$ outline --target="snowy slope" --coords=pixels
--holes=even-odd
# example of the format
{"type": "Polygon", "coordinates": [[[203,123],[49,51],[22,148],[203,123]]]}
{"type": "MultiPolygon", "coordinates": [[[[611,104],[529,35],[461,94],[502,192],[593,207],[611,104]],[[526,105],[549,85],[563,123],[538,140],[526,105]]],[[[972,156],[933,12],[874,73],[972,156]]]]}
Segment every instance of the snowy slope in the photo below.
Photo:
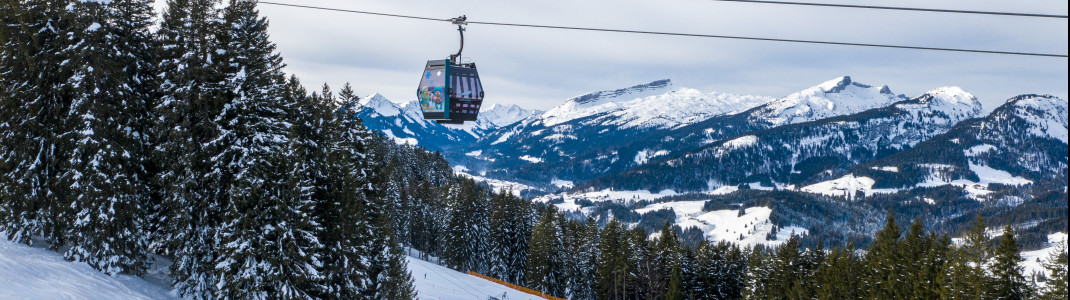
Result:
{"type": "Polygon", "coordinates": [[[1068,142],[1068,103],[1066,99],[1062,99],[1046,95],[1032,95],[1034,96],[1024,97],[1012,101],[1017,116],[1023,118],[1029,125],[1029,133],[1039,137],[1049,137],[1063,142],[1064,144],[1068,142]]]}
{"type": "Polygon", "coordinates": [[[537,300],[542,298],[515,290],[481,278],[460,272],[419,259],[407,257],[409,270],[413,278],[418,299],[466,300],[475,299],[486,299],[490,296],[513,300],[537,300]],[[500,297],[505,294],[507,298],[500,297]]]}
{"type": "MultiPolygon", "coordinates": [[[[915,98],[849,115],[839,116],[808,122],[785,125],[764,130],[758,129],[742,135],[718,138],[711,135],[709,144],[660,161],[643,164],[624,172],[589,181],[587,185],[596,189],[614,188],[619,189],[649,188],[654,190],[669,189],[680,191],[700,192],[727,186],[766,180],[766,184],[806,186],[845,175],[845,171],[848,167],[908,148],[948,131],[957,123],[976,116],[982,109],[980,103],[970,94],[958,88],[938,88],[915,98]]],[[[873,183],[862,184],[852,177],[812,187],[809,191],[816,193],[843,196],[845,191],[869,190],[873,183]]],[[[746,112],[752,117],[762,109],[746,112]]],[[[736,118],[719,124],[729,126],[736,118]]]]}
{"type": "Polygon", "coordinates": [[[444,150],[461,145],[466,145],[474,142],[493,130],[542,113],[542,111],[525,109],[514,105],[494,105],[484,108],[475,122],[467,122],[463,124],[450,124],[446,125],[424,119],[417,100],[402,104],[396,103],[377,93],[360,99],[361,108],[357,115],[362,118],[366,127],[380,132],[399,143],[419,145],[432,150],[444,150]]]}
{"type": "Polygon", "coordinates": [[[478,119],[483,121],[496,127],[501,127],[513,124],[527,118],[540,115],[544,113],[544,111],[532,109],[526,109],[513,104],[505,105],[493,104],[488,107],[483,108],[480,113],[478,119]]]}
{"type": "Polygon", "coordinates": [[[622,89],[590,93],[573,98],[543,114],[539,118],[544,126],[552,126],[592,116],[597,118],[584,123],[602,125],[611,125],[621,128],[646,127],[676,127],[697,122],[716,115],[745,110],[773,100],[768,97],[737,95],[721,93],[703,93],[697,90],[688,88],[675,88],[669,79],[665,79],[622,89]]]}
{"type": "Polygon", "coordinates": [[[357,113],[367,128],[378,131],[400,144],[420,145],[431,150],[443,150],[459,144],[472,143],[486,132],[485,126],[470,126],[466,128],[451,128],[435,122],[424,120],[418,102],[414,101],[401,105],[395,103],[379,94],[373,94],[360,100],[361,108],[357,113]]]}
{"type": "Polygon", "coordinates": [[[906,96],[893,94],[887,86],[876,87],[856,82],[848,76],[843,76],[793,94],[764,105],[750,116],[753,122],[766,122],[771,127],[799,123],[843,115],[848,115],[875,108],[886,106],[897,101],[906,100],[906,96]]]}
{"type": "Polygon", "coordinates": [[[31,247],[0,238],[0,299],[99,299],[103,300],[126,299],[179,299],[166,289],[135,276],[127,275],[108,276],[91,268],[86,264],[64,260],[60,254],[49,250],[31,247]]]}
{"type": "Polygon", "coordinates": [[[773,209],[766,207],[753,207],[745,209],[745,213],[740,215],[738,209],[708,211],[710,212],[701,211],[705,201],[677,201],[652,204],[634,211],[640,214],[661,209],[672,209],[677,217],[674,223],[684,229],[694,227],[703,231],[706,239],[714,242],[723,241],[735,243],[740,246],[747,246],[760,245],[773,246],[785,243],[793,233],[797,235],[805,235],[809,232],[805,228],[791,226],[780,229],[776,235],[776,240],[767,240],[766,236],[771,232],[774,226],[769,220],[773,209]]]}

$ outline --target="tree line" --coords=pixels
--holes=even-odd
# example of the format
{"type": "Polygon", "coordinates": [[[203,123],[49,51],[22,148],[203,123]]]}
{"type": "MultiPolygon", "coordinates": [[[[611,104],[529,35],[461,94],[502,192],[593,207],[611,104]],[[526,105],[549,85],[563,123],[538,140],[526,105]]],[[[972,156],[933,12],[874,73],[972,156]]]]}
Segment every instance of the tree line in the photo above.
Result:
{"type": "Polygon", "coordinates": [[[348,84],[335,96],[328,87],[309,94],[295,77],[285,77],[282,59],[267,34],[268,21],[259,15],[254,1],[170,0],[155,29],[155,13],[149,0],[82,1],[2,1],[0,36],[0,90],[0,154],[0,229],[12,240],[30,244],[39,238],[70,260],[81,261],[105,273],[143,274],[155,254],[174,259],[169,271],[176,291],[188,298],[279,298],[408,299],[415,296],[400,241],[394,236],[384,189],[374,181],[385,171],[374,150],[375,137],[354,115],[360,103],[348,84]]]}

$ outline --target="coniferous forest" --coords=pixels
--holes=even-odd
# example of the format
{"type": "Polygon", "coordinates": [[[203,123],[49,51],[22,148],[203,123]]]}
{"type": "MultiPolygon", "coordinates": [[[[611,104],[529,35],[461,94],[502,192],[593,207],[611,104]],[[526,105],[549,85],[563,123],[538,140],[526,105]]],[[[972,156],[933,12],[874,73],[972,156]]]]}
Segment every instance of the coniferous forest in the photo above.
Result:
{"type": "Polygon", "coordinates": [[[805,247],[796,236],[776,247],[741,247],[727,242],[685,242],[688,232],[665,223],[632,227],[614,220],[603,222],[563,214],[550,205],[532,202],[455,175],[441,154],[396,143],[365,128],[355,113],[361,104],[351,85],[307,90],[297,78],[283,73],[284,61],[267,35],[268,23],[252,1],[169,0],[161,16],[155,13],[150,0],[75,1],[3,0],[0,8],[0,229],[7,238],[24,244],[39,243],[105,273],[143,275],[154,259],[169,258],[172,286],[184,297],[198,299],[411,299],[417,297],[405,256],[434,260],[459,271],[474,271],[556,296],[577,299],[1067,299],[1067,260],[1065,246],[1055,253],[1044,277],[1023,274],[1016,233],[1009,226],[993,240],[979,217],[962,242],[926,230],[918,219],[906,225],[889,212],[885,226],[863,250],[849,242],[805,247]]]}

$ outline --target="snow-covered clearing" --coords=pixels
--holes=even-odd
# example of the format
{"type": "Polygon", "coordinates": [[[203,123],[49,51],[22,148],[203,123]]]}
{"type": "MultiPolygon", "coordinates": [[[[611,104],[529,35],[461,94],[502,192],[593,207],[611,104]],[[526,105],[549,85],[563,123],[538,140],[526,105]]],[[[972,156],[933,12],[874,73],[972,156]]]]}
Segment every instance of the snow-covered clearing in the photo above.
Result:
{"type": "Polygon", "coordinates": [[[657,157],[662,156],[669,154],[669,152],[665,150],[656,150],[656,151],[644,149],[638,152],[634,158],[634,162],[638,165],[646,164],[649,160],[657,157]]]}
{"type": "Polygon", "coordinates": [[[520,157],[520,159],[533,163],[538,163],[542,162],[542,159],[540,158],[528,155],[524,155],[520,157]]]}
{"type": "Polygon", "coordinates": [[[817,183],[801,188],[802,191],[812,193],[825,195],[835,197],[844,197],[848,200],[853,200],[857,192],[861,191],[868,196],[877,193],[896,193],[899,189],[874,189],[871,187],[875,184],[875,180],[864,176],[857,177],[852,174],[849,174],[840,178],[817,183]]]}
{"type": "Polygon", "coordinates": [[[488,178],[467,173],[469,170],[463,166],[455,166],[453,169],[455,175],[467,177],[480,183],[484,183],[488,185],[496,191],[503,190],[511,191],[515,196],[520,196],[521,191],[526,190],[538,190],[537,188],[520,183],[488,178]]]}
{"type": "Polygon", "coordinates": [[[739,210],[734,209],[705,212],[701,210],[706,201],[699,201],[683,201],[659,203],[649,205],[635,211],[640,214],[651,211],[662,209],[672,209],[677,217],[674,223],[682,228],[696,227],[703,231],[706,239],[713,241],[723,241],[732,242],[742,246],[748,246],[757,244],[770,245],[778,245],[787,241],[793,232],[797,235],[804,235],[809,231],[800,227],[790,226],[782,228],[777,232],[776,240],[766,240],[766,235],[772,230],[773,224],[768,221],[773,209],[766,207],[748,207],[743,215],[739,215],[739,210]]]}
{"type": "Polygon", "coordinates": [[[490,296],[499,297],[505,294],[509,300],[543,299],[475,276],[460,272],[422,260],[411,257],[407,257],[409,269],[413,278],[418,299],[466,300],[475,299],[486,299],[490,296]]]}
{"type": "Polygon", "coordinates": [[[1005,171],[992,168],[988,166],[980,165],[969,163],[969,167],[978,177],[980,181],[976,182],[963,179],[951,180],[952,181],[945,180],[935,174],[929,177],[928,181],[918,184],[919,187],[932,187],[946,185],[952,185],[964,188],[972,198],[981,201],[985,200],[984,197],[992,192],[988,189],[988,185],[994,183],[1013,185],[1021,185],[1030,184],[1033,182],[1021,177],[1015,176],[1005,171]]]}
{"type": "Polygon", "coordinates": [[[1063,232],[1056,232],[1058,233],[1049,234],[1048,237],[1049,246],[1043,249],[1031,251],[1023,251],[1021,254],[1023,260],[1020,264],[1024,267],[1023,274],[1027,276],[1031,275],[1034,271],[1047,273],[1042,262],[1048,261],[1049,254],[1056,248],[1056,244],[1067,242],[1067,233],[1063,232]]]}
{"type": "Polygon", "coordinates": [[[137,276],[127,275],[110,276],[95,270],[84,263],[64,261],[61,254],[45,249],[31,247],[0,238],[0,299],[99,299],[103,300],[124,299],[179,299],[166,288],[155,285],[137,276]]]}
{"type": "Polygon", "coordinates": [[[574,182],[572,181],[553,178],[551,182],[551,184],[560,188],[570,188],[574,187],[574,182]]]}

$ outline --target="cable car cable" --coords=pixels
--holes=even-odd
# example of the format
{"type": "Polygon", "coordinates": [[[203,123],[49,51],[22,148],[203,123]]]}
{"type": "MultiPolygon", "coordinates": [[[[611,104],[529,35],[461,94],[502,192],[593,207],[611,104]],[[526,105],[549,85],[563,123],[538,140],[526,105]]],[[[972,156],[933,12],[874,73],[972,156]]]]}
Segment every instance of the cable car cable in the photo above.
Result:
{"type": "Polygon", "coordinates": [[[442,19],[395,14],[373,12],[343,9],[301,5],[297,4],[279,3],[263,1],[256,1],[260,4],[264,4],[302,8],[323,10],[341,12],[354,13],[372,15],[392,17],[415,19],[421,20],[438,21],[450,22],[451,18],[442,19]]]}
{"type": "Polygon", "coordinates": [[[524,24],[500,23],[492,22],[469,21],[470,24],[510,26],[540,28],[607,32],[628,33],[692,37],[699,37],[729,39],[783,42],[849,46],[889,48],[919,50],[925,50],[959,52],[992,54],[1013,55],[1068,58],[1067,54],[1057,54],[1022,52],[989,50],[914,46],[878,44],[824,41],[804,40],[771,38],[719,35],[680,33],[628,30],[596,28],[575,27],[559,26],[524,24]]]}
{"type": "MultiPolygon", "coordinates": [[[[1068,54],[1060,54],[1029,52],[1003,51],[961,48],[950,48],[879,44],[806,40],[756,37],[703,34],[680,33],[615,29],[544,25],[492,22],[468,21],[468,24],[474,24],[519,27],[588,31],[643,34],[689,37],[713,38],[764,41],[833,45],[902,49],[990,54],[1044,57],[1068,58],[1068,54]]],[[[295,7],[333,11],[354,13],[424,20],[450,22],[452,19],[444,19],[392,14],[320,7],[259,1],[260,4],[264,4],[295,7]]]]}
{"type": "Polygon", "coordinates": [[[818,3],[795,2],[779,1],[751,0],[709,0],[711,1],[768,4],[790,5],[809,6],[827,7],[850,8],[874,9],[889,10],[915,11],[928,12],[948,13],[971,14],[1009,16],[1049,18],[1055,18],[1068,19],[1067,15],[1040,14],[1030,13],[1003,12],[944,9],[918,8],[860,5],[840,4],[818,3]]]}

